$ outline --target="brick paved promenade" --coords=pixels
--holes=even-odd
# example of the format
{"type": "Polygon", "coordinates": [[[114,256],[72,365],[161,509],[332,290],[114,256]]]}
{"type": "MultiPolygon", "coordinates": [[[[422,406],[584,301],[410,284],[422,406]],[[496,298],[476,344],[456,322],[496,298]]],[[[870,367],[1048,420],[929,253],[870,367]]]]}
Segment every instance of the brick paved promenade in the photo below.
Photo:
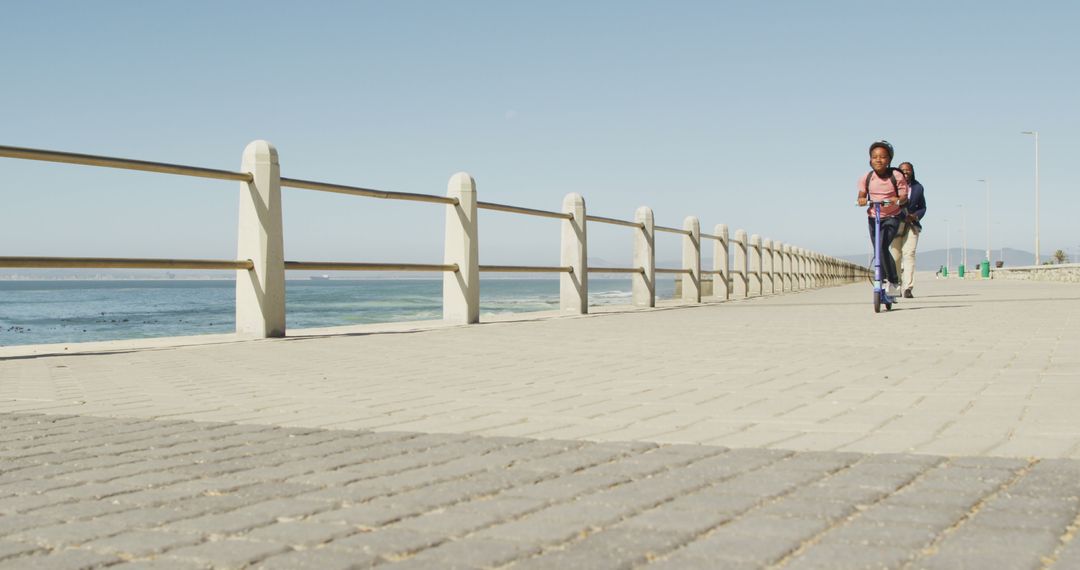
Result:
{"type": "Polygon", "coordinates": [[[0,348],[0,567],[27,568],[499,568],[1080,568],[1080,413],[1080,288],[1062,283],[922,281],[918,297],[889,314],[872,315],[863,285],[706,306],[406,332],[308,337],[133,351],[109,343],[88,354],[29,348],[0,348]],[[897,342],[889,351],[870,347],[886,329],[897,342]]]}

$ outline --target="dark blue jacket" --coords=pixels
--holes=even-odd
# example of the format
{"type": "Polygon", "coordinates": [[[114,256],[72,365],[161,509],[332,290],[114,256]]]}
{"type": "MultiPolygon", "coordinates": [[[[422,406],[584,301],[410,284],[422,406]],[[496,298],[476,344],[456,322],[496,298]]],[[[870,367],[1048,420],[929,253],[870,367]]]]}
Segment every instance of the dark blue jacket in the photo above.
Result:
{"type": "Polygon", "coordinates": [[[923,185],[916,181],[909,182],[908,203],[906,207],[908,213],[916,216],[917,220],[914,224],[916,228],[922,229],[921,220],[924,216],[927,208],[923,185]]]}

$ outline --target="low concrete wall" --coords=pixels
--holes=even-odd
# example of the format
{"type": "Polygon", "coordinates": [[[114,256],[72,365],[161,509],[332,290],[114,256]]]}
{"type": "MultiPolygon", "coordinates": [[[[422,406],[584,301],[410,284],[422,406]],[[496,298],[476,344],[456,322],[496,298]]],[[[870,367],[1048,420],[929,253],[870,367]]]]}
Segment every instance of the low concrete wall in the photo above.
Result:
{"type": "Polygon", "coordinates": [[[1069,282],[1080,283],[1080,262],[1071,264],[998,268],[992,269],[991,278],[996,279],[1027,280],[1069,282]]]}

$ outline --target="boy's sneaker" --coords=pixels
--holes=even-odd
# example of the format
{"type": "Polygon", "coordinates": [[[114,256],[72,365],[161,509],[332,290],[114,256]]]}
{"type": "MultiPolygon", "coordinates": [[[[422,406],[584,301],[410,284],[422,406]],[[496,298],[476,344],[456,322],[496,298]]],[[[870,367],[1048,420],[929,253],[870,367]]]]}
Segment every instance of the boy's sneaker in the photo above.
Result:
{"type": "Polygon", "coordinates": [[[901,289],[899,285],[890,283],[887,288],[887,292],[888,296],[893,298],[894,300],[900,298],[901,294],[901,289]]]}

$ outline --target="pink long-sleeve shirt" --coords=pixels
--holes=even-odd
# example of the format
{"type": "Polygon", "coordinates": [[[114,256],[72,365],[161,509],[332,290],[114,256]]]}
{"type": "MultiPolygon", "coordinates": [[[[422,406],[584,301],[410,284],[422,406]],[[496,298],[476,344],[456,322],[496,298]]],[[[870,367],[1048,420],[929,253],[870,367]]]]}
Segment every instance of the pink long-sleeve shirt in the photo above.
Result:
{"type": "MultiPolygon", "coordinates": [[[[881,207],[881,218],[895,217],[900,214],[903,208],[895,203],[900,199],[907,200],[909,188],[908,182],[902,172],[894,171],[897,183],[896,190],[889,178],[881,178],[874,171],[870,171],[869,192],[869,200],[874,201],[881,201],[888,200],[894,203],[881,207]]],[[[861,198],[866,196],[866,175],[862,175],[857,182],[858,196],[861,198]]],[[[868,217],[874,218],[874,209],[871,205],[867,210],[868,217]]]]}

